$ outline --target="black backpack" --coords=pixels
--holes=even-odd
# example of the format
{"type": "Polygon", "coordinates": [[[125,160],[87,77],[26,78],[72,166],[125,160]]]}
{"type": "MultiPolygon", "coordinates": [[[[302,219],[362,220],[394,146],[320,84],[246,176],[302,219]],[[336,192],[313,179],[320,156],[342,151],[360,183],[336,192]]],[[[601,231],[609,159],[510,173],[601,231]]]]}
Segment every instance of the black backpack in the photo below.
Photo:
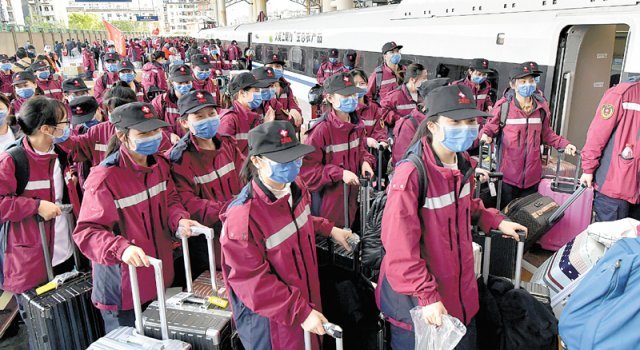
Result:
{"type": "MultiPolygon", "coordinates": [[[[387,193],[384,191],[379,191],[375,196],[367,216],[366,227],[362,234],[361,241],[361,264],[365,276],[372,281],[377,281],[381,263],[384,256],[385,252],[381,239],[381,229],[383,213],[387,200],[387,193]]],[[[412,163],[417,170],[419,175],[419,189],[418,208],[423,208],[428,185],[427,172],[423,161],[420,154],[415,152],[409,151],[404,159],[412,163]]],[[[422,144],[420,141],[418,150],[422,151],[422,144]]]]}

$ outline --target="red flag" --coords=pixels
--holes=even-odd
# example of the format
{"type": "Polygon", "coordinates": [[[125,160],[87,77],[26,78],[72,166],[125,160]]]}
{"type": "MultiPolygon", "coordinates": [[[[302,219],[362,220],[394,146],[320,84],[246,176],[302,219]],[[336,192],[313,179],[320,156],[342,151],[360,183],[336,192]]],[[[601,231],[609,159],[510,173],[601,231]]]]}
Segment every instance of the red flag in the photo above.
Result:
{"type": "Polygon", "coordinates": [[[160,30],[158,29],[160,28],[156,28],[152,31],[152,35],[156,36],[159,35],[160,30]]]}
{"type": "Polygon", "coordinates": [[[126,55],[126,50],[125,39],[124,35],[121,30],[111,24],[103,19],[103,23],[105,27],[107,32],[107,36],[108,40],[114,43],[117,52],[121,55],[126,55]]]}

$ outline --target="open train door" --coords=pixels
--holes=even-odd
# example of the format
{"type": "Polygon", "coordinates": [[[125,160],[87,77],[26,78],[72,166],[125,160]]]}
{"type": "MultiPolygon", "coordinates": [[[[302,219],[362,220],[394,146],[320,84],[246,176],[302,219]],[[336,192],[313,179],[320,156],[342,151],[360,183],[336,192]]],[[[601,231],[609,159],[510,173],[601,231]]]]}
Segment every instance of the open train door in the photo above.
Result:
{"type": "Polygon", "coordinates": [[[567,138],[580,149],[584,146],[587,132],[599,103],[605,91],[610,87],[619,83],[625,60],[629,35],[629,26],[625,24],[609,24],[607,25],[576,25],[568,27],[563,31],[560,38],[554,78],[554,83],[551,104],[554,118],[552,126],[556,132],[567,138]]]}

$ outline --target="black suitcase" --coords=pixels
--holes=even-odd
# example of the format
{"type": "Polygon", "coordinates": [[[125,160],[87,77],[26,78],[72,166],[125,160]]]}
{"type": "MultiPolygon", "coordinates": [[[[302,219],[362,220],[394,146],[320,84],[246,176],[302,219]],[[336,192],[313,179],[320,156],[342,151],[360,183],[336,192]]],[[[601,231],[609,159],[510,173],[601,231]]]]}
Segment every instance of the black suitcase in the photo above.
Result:
{"type": "MultiPolygon", "coordinates": [[[[28,329],[29,337],[32,350],[41,349],[54,350],[85,349],[92,343],[104,335],[103,323],[99,312],[93,305],[91,300],[92,286],[92,274],[75,271],[67,274],[68,278],[60,283],[57,288],[44,292],[39,292],[40,288],[23,293],[22,297],[27,301],[25,322],[28,329]]],[[[38,217],[39,227],[48,277],[50,281],[54,280],[51,258],[45,233],[44,222],[38,217]]],[[[79,260],[78,252],[74,248],[74,255],[77,267],[79,260]]],[[[63,206],[63,212],[68,211],[63,206]]]]}
{"type": "Polygon", "coordinates": [[[537,192],[525,197],[515,199],[505,207],[504,213],[513,221],[519,223],[528,229],[527,237],[524,248],[526,252],[546,233],[561,216],[558,216],[556,220],[552,222],[551,218],[560,207],[552,197],[544,196],[537,192]]]}

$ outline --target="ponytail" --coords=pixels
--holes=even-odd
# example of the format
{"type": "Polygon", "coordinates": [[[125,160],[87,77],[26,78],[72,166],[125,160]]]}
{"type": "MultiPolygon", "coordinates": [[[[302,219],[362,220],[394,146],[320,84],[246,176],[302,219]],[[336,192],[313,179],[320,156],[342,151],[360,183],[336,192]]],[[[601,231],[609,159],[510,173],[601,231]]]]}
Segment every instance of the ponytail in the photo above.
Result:
{"type": "Polygon", "coordinates": [[[422,138],[426,138],[428,143],[431,145],[433,141],[433,136],[431,132],[427,127],[429,122],[435,123],[439,120],[439,115],[435,115],[427,118],[419,125],[413,138],[410,143],[410,145],[413,145],[421,140],[422,138]]]}
{"type": "Polygon", "coordinates": [[[241,181],[245,184],[251,182],[256,175],[257,177],[258,171],[257,169],[251,160],[251,157],[247,157],[244,162],[242,166],[242,168],[239,175],[241,181]]]}
{"type": "Polygon", "coordinates": [[[119,138],[118,136],[118,132],[122,132],[125,134],[125,138],[127,138],[128,137],[129,129],[116,129],[116,131],[108,142],[106,154],[108,156],[116,152],[120,149],[122,143],[119,138]]]}

